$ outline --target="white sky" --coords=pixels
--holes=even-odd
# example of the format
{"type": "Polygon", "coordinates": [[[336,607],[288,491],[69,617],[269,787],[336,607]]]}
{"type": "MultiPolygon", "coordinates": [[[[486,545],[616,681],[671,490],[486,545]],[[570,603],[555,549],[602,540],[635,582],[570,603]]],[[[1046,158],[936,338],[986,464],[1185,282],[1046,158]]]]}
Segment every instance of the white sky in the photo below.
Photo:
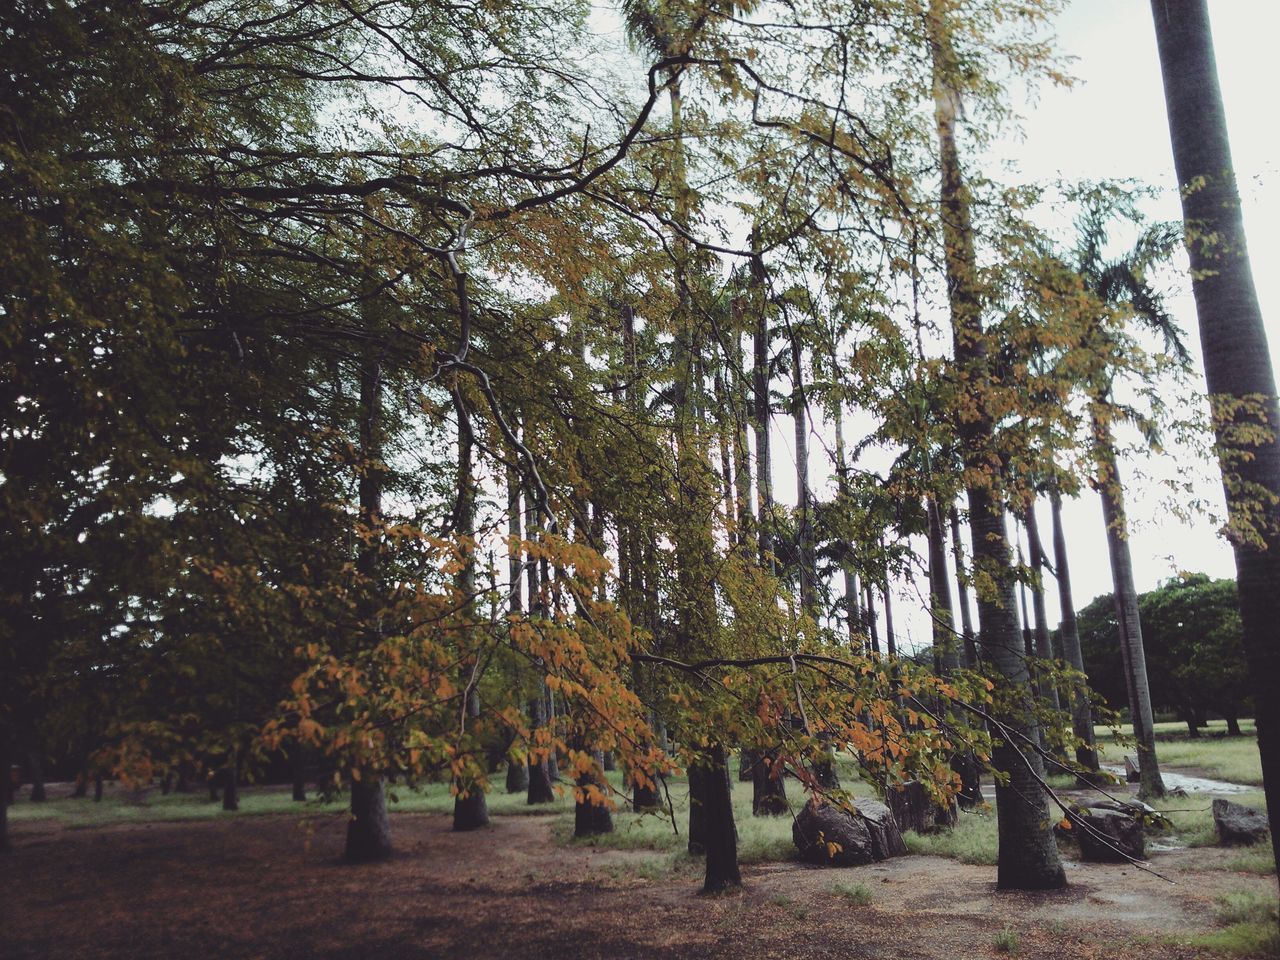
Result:
{"type": "MultiPolygon", "coordinates": [[[[1164,189],[1163,199],[1149,210],[1154,218],[1176,220],[1180,214],[1149,0],[1075,0],[1057,21],[1061,51],[1077,58],[1070,71],[1080,82],[1070,90],[1046,89],[1024,120],[1024,139],[1003,144],[1027,180],[1133,178],[1164,189]]],[[[1218,64],[1255,276],[1275,364],[1280,356],[1280,139],[1274,95],[1274,38],[1280,34],[1280,3],[1275,0],[1209,0],[1218,64]]],[[[1130,544],[1138,590],[1148,590],[1180,569],[1233,578],[1232,554],[1208,517],[1185,526],[1167,515],[1153,480],[1126,484],[1133,529],[1130,544]]],[[[1088,492],[1065,506],[1065,524],[1077,607],[1112,589],[1098,495],[1088,492]]],[[[1186,280],[1170,302],[1191,343],[1197,343],[1196,313],[1186,280]]],[[[907,614],[909,595],[904,593],[902,619],[917,643],[929,640],[927,617],[907,614]]],[[[1222,502],[1214,470],[1201,467],[1206,497],[1222,502]]],[[[1144,466],[1177,474],[1185,465],[1167,460],[1144,466]]],[[[1053,624],[1057,621],[1055,588],[1048,582],[1048,606],[1053,624]]],[[[1045,504],[1040,511],[1042,535],[1049,536],[1049,511],[1045,504]]],[[[1135,464],[1121,466],[1128,478],[1135,474],[1135,464]]]]}

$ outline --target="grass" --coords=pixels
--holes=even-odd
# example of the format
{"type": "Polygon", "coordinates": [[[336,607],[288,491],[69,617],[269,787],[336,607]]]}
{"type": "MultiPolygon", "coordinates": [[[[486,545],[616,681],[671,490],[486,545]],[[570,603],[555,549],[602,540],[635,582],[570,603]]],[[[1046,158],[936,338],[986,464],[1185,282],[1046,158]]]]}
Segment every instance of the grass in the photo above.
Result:
{"type": "MultiPolygon", "coordinates": [[[[1202,731],[1202,737],[1195,739],[1188,738],[1185,723],[1155,723],[1158,757],[1162,766],[1195,768],[1211,778],[1248,785],[1262,786],[1262,774],[1253,720],[1241,720],[1242,736],[1228,738],[1224,721],[1211,721],[1202,731]]],[[[1122,748],[1115,745],[1115,737],[1110,729],[1098,728],[1097,739],[1107,763],[1122,763],[1124,754],[1133,752],[1133,746],[1122,748]]],[[[1122,735],[1132,737],[1132,726],[1126,725],[1120,728],[1122,735]]]]}
{"type": "MultiPolygon", "coordinates": [[[[667,789],[674,811],[677,834],[666,809],[656,813],[637,814],[626,810],[614,810],[614,833],[578,840],[573,838],[573,820],[570,807],[553,828],[560,842],[592,845],[608,849],[652,850],[681,856],[687,848],[688,785],[685,777],[670,777],[667,782],[667,789]]],[[[793,859],[797,854],[792,838],[792,816],[756,817],[751,812],[752,792],[751,784],[737,781],[737,765],[735,761],[731,766],[731,776],[734,817],[738,834],[738,855],[740,863],[772,862],[793,859]]],[[[856,778],[851,766],[837,762],[837,769],[843,785],[855,796],[873,796],[871,788],[856,778]]],[[[798,783],[789,779],[786,790],[794,812],[798,812],[806,797],[798,783]]]]}
{"type": "MultiPolygon", "coordinates": [[[[87,828],[120,823],[173,822],[247,816],[291,814],[301,817],[342,813],[346,806],[345,797],[332,800],[313,799],[304,803],[292,801],[289,787],[241,790],[239,811],[232,813],[223,811],[219,802],[210,801],[207,790],[202,789],[191,793],[162,795],[157,788],[138,795],[109,783],[103,800],[60,798],[37,803],[22,800],[8,808],[8,817],[14,823],[52,821],[71,828],[87,828]]],[[[394,812],[450,814],[454,806],[448,783],[422,785],[413,789],[391,787],[390,809],[394,812]]],[[[524,793],[509,795],[499,787],[487,797],[490,815],[499,816],[517,814],[561,814],[572,809],[572,795],[568,790],[553,803],[531,807],[526,804],[524,793]]]]}
{"type": "Polygon", "coordinates": [[[1020,943],[1020,938],[1017,932],[1010,927],[1006,926],[1001,932],[994,937],[992,943],[995,950],[999,952],[1012,954],[1018,951],[1020,943]]]}
{"type": "MultiPolygon", "coordinates": [[[[1182,842],[1191,847],[1214,846],[1217,841],[1211,810],[1212,797],[1205,794],[1195,794],[1185,797],[1167,797],[1150,804],[1172,821],[1174,832],[1182,842]]],[[[1261,790],[1230,795],[1229,799],[1240,804],[1262,810],[1266,809],[1265,798],[1261,790]]]]}
{"type": "Polygon", "coordinates": [[[874,898],[870,889],[866,884],[859,882],[857,883],[838,883],[833,888],[834,893],[853,904],[860,906],[867,906],[871,904],[874,898]]]}
{"type": "Polygon", "coordinates": [[[1180,940],[1183,944],[1242,956],[1280,956],[1280,935],[1276,931],[1280,920],[1274,895],[1249,892],[1227,894],[1220,899],[1215,918],[1222,929],[1180,940]]]}
{"type": "Polygon", "coordinates": [[[915,854],[932,855],[957,860],[963,863],[981,865],[994,865],[997,860],[997,824],[994,809],[986,812],[960,811],[956,826],[951,829],[931,834],[905,833],[904,838],[909,851],[915,854]]]}

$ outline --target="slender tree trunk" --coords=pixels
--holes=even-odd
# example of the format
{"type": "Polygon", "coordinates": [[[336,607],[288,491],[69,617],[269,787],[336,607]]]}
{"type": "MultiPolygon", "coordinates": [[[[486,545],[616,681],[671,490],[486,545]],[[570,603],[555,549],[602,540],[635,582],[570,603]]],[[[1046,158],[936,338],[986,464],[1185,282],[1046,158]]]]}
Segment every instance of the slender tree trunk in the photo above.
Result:
{"type": "MultiPolygon", "coordinates": [[[[1031,586],[1034,621],[1034,636],[1036,656],[1044,662],[1055,659],[1048,624],[1043,580],[1047,564],[1035,511],[1036,505],[1034,496],[1027,502],[1024,519],[1028,540],[1033,581],[1031,586]]],[[[1045,683],[1042,692],[1056,714],[1062,710],[1057,684],[1045,683]]]]}
{"type": "Polygon", "coordinates": [[[30,801],[38,803],[47,801],[47,794],[44,779],[42,750],[36,745],[32,745],[27,752],[30,767],[32,787],[30,794],[30,801]]]}
{"type": "MultiPolygon", "coordinates": [[[[1071,667],[1083,676],[1085,671],[1073,597],[1061,510],[1061,496],[1054,489],[1050,494],[1052,514],[1055,566],[1060,608],[1060,623],[1059,632],[1065,658],[1071,667]]],[[[1071,698],[1073,732],[1080,742],[1076,749],[1076,761],[1091,772],[1099,769],[1095,744],[1091,706],[1087,685],[1082,681],[1074,685],[1071,698]]]]}
{"type": "Polygon", "coordinates": [[[886,649],[889,659],[896,659],[898,655],[897,650],[896,638],[893,621],[890,584],[887,567],[884,572],[882,595],[884,607],[886,649]]]}
{"type": "MultiPolygon", "coordinates": [[[[475,539],[475,483],[473,463],[474,441],[469,410],[461,394],[454,392],[454,403],[458,421],[458,440],[456,489],[457,499],[456,516],[458,533],[475,539]]],[[[452,829],[459,832],[475,830],[489,824],[486,794],[483,785],[474,779],[462,780],[455,780],[456,789],[452,829]]],[[[468,726],[472,725],[480,715],[478,661],[469,652],[463,662],[461,687],[465,692],[465,715],[468,726]]],[[[462,599],[461,615],[469,621],[474,617],[475,578],[476,560],[473,550],[466,555],[457,576],[456,584],[462,599]]]]}
{"type": "Polygon", "coordinates": [[[223,771],[222,809],[227,812],[236,812],[239,808],[239,783],[238,750],[233,746],[228,754],[223,771]]]}
{"type": "MultiPolygon", "coordinates": [[[[978,605],[983,661],[991,666],[1001,683],[1003,707],[997,717],[1003,728],[992,756],[993,767],[1005,776],[995,784],[999,840],[997,882],[1001,889],[1053,889],[1066,885],[1043,782],[1043,763],[1032,747],[1038,739],[1028,672],[1014,613],[1016,601],[1008,536],[998,491],[975,483],[967,490],[975,565],[991,573],[993,590],[979,592],[978,605]]],[[[930,0],[926,25],[932,49],[935,110],[942,173],[941,214],[956,363],[977,395],[971,398],[976,417],[962,417],[958,426],[967,468],[976,476],[1001,477],[1001,463],[991,451],[994,429],[980,394],[989,377],[968,194],[961,167],[955,133],[961,104],[955,79],[960,66],[950,39],[945,0],[930,0]]]]}
{"type": "Polygon", "coordinates": [[[6,731],[0,726],[0,776],[4,777],[0,784],[0,854],[12,850],[8,832],[8,811],[11,801],[11,777],[12,757],[9,737],[6,731]]]}
{"type": "MultiPolygon", "coordinates": [[[[846,556],[841,563],[843,579],[844,604],[847,621],[848,638],[851,649],[861,652],[863,646],[862,615],[856,576],[853,567],[853,556],[846,556]]],[[[849,481],[843,432],[843,407],[838,402],[835,409],[836,459],[839,492],[847,498],[849,491],[849,481]]],[[[845,544],[846,548],[852,553],[852,544],[845,544]]]]}
{"type": "Polygon", "coordinates": [[[751,418],[744,355],[742,344],[743,319],[741,315],[741,300],[735,300],[736,323],[733,334],[734,346],[733,360],[734,364],[732,393],[734,417],[733,452],[735,469],[736,507],[737,525],[734,538],[735,545],[746,550],[755,531],[755,518],[753,513],[752,476],[748,434],[751,418]]]}
{"type": "Polygon", "coordinates": [[[881,652],[878,633],[877,616],[872,588],[868,580],[864,580],[863,584],[864,602],[864,610],[866,619],[868,636],[872,652],[878,656],[881,652]]]}
{"type": "Polygon", "coordinates": [[[1141,779],[1139,795],[1144,798],[1163,798],[1165,791],[1159,768],[1154,736],[1153,713],[1148,684],[1137,591],[1134,583],[1121,481],[1115,449],[1109,425],[1095,403],[1093,414],[1094,446],[1100,469],[1097,486],[1102,502],[1114,591],[1114,599],[1130,699],[1130,711],[1137,745],[1141,779]]]}
{"type": "Polygon", "coordinates": [[[807,405],[803,377],[803,349],[793,329],[790,341],[792,372],[792,412],[795,442],[797,499],[797,550],[799,573],[800,607],[805,616],[816,617],[813,543],[810,512],[810,500],[807,405]]]}
{"type": "Polygon", "coordinates": [[[945,534],[941,514],[936,500],[930,497],[925,502],[928,518],[929,572],[931,589],[930,606],[934,654],[943,675],[952,674],[960,665],[959,647],[954,624],[953,606],[946,560],[945,534]]]}
{"type": "Polygon", "coordinates": [[[954,555],[958,602],[961,618],[963,639],[964,665],[967,669],[977,669],[979,660],[964,568],[964,552],[958,512],[953,503],[949,511],[949,517],[954,555]]]}
{"type": "Polygon", "coordinates": [[[291,759],[292,799],[296,802],[303,802],[307,801],[306,782],[307,763],[303,748],[299,745],[294,748],[291,759]]]}
{"type": "MultiPolygon", "coordinates": [[[[1233,538],[1244,647],[1251,679],[1265,791],[1272,838],[1280,837],[1280,696],[1280,647],[1274,632],[1280,620],[1280,533],[1276,505],[1280,500],[1280,439],[1276,435],[1280,412],[1267,337],[1254,285],[1216,67],[1207,0],[1152,0],[1174,159],[1188,232],[1190,260],[1208,390],[1218,442],[1228,511],[1236,533],[1233,538]],[[1245,518],[1257,515],[1258,499],[1267,500],[1256,537],[1244,536],[1245,518]],[[1241,436],[1255,437],[1243,455],[1241,436]],[[1268,427],[1256,430],[1259,420],[1268,427]]],[[[1280,843],[1274,843],[1280,868],[1280,843]]]]}
{"type": "MultiPolygon", "coordinates": [[[[384,468],[382,461],[382,371],[380,361],[367,357],[362,363],[360,374],[360,440],[362,468],[358,486],[361,523],[375,531],[381,523],[384,468]]],[[[350,818],[346,837],[345,858],[348,862],[369,862],[389,857],[392,851],[389,819],[381,771],[369,764],[352,773],[350,818]]],[[[381,604],[380,555],[381,537],[371,534],[360,549],[356,564],[365,594],[363,629],[375,642],[380,633],[378,608],[381,604]]]]}
{"type": "MultiPolygon", "coordinates": [[[[763,259],[757,251],[753,253],[750,264],[752,306],[755,312],[755,328],[753,334],[753,391],[754,409],[753,426],[755,434],[757,495],[757,522],[761,565],[771,572],[775,569],[771,530],[773,511],[772,461],[770,428],[771,408],[769,393],[769,354],[770,338],[764,291],[765,275],[763,259]]],[[[754,230],[752,234],[753,252],[758,246],[758,236],[754,230]]]]}

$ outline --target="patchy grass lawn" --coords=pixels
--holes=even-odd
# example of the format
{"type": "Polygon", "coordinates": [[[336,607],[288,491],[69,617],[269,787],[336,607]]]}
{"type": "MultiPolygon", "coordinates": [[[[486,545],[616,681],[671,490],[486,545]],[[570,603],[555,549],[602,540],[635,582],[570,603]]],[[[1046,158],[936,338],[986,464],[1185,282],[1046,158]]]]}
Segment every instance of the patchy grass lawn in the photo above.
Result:
{"type": "MultiPolygon", "coordinates": [[[[1199,739],[1187,738],[1185,724],[1164,723],[1156,724],[1157,752],[1161,766],[1173,768],[1192,768],[1208,777],[1234,783],[1262,786],[1262,773],[1254,725],[1252,720],[1241,720],[1242,736],[1229,738],[1226,734],[1225,722],[1212,720],[1199,739]]],[[[1099,728],[1096,734],[1105,762],[1120,764],[1127,753],[1133,754],[1134,748],[1116,745],[1111,729],[1099,728]]],[[[1120,728],[1123,736],[1132,736],[1132,727],[1127,725],[1120,728]]]]}

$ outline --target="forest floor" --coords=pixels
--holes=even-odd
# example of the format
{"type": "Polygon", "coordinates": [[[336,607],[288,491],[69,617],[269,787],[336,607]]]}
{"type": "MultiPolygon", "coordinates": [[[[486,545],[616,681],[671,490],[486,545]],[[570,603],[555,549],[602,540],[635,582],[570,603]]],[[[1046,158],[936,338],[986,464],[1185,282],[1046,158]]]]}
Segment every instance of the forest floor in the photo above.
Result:
{"type": "Polygon", "coordinates": [[[1275,901],[1276,879],[1230,869],[1231,851],[1199,846],[1154,853],[1151,865],[1175,884],[1131,867],[1069,863],[1066,891],[1038,894],[997,892],[993,867],[915,854],[868,867],[817,869],[792,861],[747,864],[742,891],[716,898],[698,897],[699,861],[643,850],[566,843],[557,816],[496,815],[490,827],[471,834],[452,834],[447,815],[403,812],[392,817],[397,854],[382,864],[352,867],[340,862],[346,816],[318,808],[311,814],[245,816],[186,822],[118,822],[78,828],[50,817],[13,823],[14,850],[0,875],[0,956],[5,960],[165,958],[414,958],[734,958],[944,958],[1017,957],[1161,960],[1212,956],[1203,937],[1220,924],[1224,904],[1275,901]]]}

